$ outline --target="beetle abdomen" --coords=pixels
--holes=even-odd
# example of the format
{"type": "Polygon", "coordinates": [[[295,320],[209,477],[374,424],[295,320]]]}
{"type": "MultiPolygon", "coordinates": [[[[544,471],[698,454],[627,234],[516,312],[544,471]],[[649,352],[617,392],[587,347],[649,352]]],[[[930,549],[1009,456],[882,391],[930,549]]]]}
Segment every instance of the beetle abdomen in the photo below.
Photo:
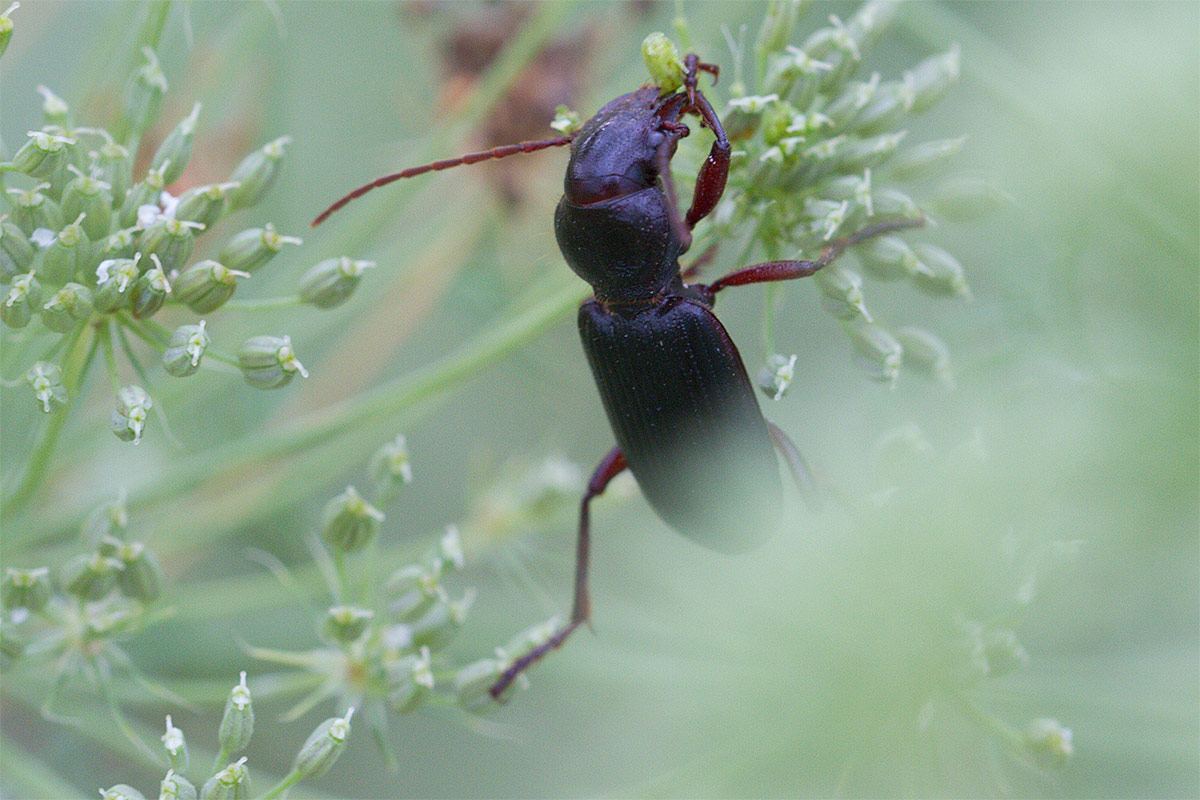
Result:
{"type": "Polygon", "coordinates": [[[618,444],[646,499],[666,523],[702,544],[723,552],[741,552],[760,542],[777,527],[781,501],[779,469],[767,428],[737,348],[711,310],[695,301],[679,298],[631,312],[613,311],[594,299],[580,307],[579,324],[583,344],[618,444]]]}

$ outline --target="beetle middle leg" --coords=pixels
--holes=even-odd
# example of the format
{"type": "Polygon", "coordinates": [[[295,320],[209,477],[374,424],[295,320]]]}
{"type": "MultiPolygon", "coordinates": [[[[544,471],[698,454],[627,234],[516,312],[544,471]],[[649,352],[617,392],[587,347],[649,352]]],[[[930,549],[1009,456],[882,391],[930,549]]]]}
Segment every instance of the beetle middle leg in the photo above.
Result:
{"type": "Polygon", "coordinates": [[[602,493],[613,479],[628,468],[625,458],[619,448],[613,448],[600,462],[590,479],[581,502],[577,544],[575,581],[573,608],[570,620],[556,631],[545,643],[515,660],[501,675],[489,691],[493,698],[498,698],[518,675],[537,662],[552,650],[559,648],[580,625],[590,621],[590,602],[587,586],[590,545],[590,502],[602,493]]]}

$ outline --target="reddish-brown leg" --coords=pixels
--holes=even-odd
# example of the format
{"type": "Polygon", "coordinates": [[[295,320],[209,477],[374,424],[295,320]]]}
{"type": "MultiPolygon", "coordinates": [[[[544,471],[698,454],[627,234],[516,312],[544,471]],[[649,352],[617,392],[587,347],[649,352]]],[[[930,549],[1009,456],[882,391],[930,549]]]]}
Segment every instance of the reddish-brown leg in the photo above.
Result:
{"type": "Polygon", "coordinates": [[[571,620],[564,625],[545,643],[527,653],[512,663],[489,690],[492,698],[498,698],[518,675],[537,662],[553,649],[559,648],[576,629],[590,619],[590,603],[587,587],[587,577],[589,562],[589,508],[591,500],[601,494],[612,479],[628,468],[624,456],[618,448],[614,448],[602,460],[591,477],[581,503],[577,545],[574,598],[571,620]]]}

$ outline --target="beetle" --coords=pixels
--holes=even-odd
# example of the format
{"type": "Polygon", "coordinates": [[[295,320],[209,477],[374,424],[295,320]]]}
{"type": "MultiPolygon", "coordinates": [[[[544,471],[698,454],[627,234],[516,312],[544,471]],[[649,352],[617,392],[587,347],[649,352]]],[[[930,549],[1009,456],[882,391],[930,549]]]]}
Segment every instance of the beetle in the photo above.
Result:
{"type": "Polygon", "coordinates": [[[775,451],[779,451],[798,485],[803,489],[807,474],[797,450],[785,433],[765,419],[736,346],[713,311],[716,294],[729,287],[808,277],[829,264],[848,248],[874,236],[923,224],[923,219],[898,219],[878,223],[832,243],[814,260],[769,261],[741,268],[710,283],[687,283],[678,259],[692,245],[692,227],[714,210],[723,193],[733,151],[721,121],[697,84],[700,72],[718,76],[719,68],[688,54],[681,88],[665,92],[650,84],[610,101],[572,135],[508,145],[412,168],[378,178],[339,199],[313,221],[314,227],[356,197],[393,181],[464,164],[570,144],[563,194],[553,217],[557,242],[570,268],[591,285],[595,295],[579,308],[580,338],[617,444],[592,473],[580,503],[572,616],[548,640],[511,663],[489,690],[498,699],[517,676],[562,643],[591,617],[588,589],[590,505],[623,470],[630,469],[648,503],[667,524],[705,546],[730,554],[750,549],[778,526],[783,493],[775,451]],[[716,137],[696,178],[689,210],[680,215],[669,167],[679,141],[691,132],[682,119],[692,113],[716,137]]]}

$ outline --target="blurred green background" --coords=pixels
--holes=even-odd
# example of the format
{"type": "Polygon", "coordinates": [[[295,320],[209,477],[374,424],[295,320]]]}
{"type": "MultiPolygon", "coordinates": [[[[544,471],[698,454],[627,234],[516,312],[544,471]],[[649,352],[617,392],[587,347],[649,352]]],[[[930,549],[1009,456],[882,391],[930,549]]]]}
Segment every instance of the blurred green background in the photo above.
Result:
{"type": "MultiPolygon", "coordinates": [[[[456,713],[427,711],[395,721],[400,773],[387,773],[367,736],[357,736],[331,773],[294,796],[921,796],[1181,797],[1198,795],[1198,332],[1200,132],[1200,5],[1184,3],[908,3],[867,66],[889,78],[956,41],[962,47],[962,80],[911,136],[969,136],[959,166],[1004,188],[1013,204],[977,223],[944,222],[929,236],[967,265],[973,302],[936,301],[901,290],[868,295],[877,315],[933,329],[950,344],[958,387],[952,392],[905,373],[893,389],[871,382],[851,364],[850,347],[809,286],[788,287],[774,327],[780,348],[799,353],[796,386],[765,413],[794,437],[836,497],[819,516],[791,499],[796,528],[742,558],[711,554],[669,531],[629,490],[595,504],[592,590],[596,635],[582,634],[532,674],[533,688],[471,728],[456,713]],[[1036,574],[1036,595],[1017,630],[1031,664],[973,692],[979,715],[948,702],[918,703],[939,658],[935,634],[957,609],[977,614],[1036,574]],[[1073,729],[1075,756],[1062,770],[1035,771],[1011,756],[988,720],[1021,726],[1048,716],[1073,729]],[[880,437],[912,423],[931,447],[891,471],[880,437]],[[1079,542],[1077,554],[1051,573],[1039,561],[1055,541],[1079,542]]],[[[459,170],[379,191],[315,232],[306,223],[338,195],[381,172],[486,146],[481,118],[514,140],[539,136],[486,106],[488,82],[448,75],[444,42],[479,23],[494,30],[507,7],[456,3],[200,3],[174,8],[159,52],[171,85],[162,117],[167,127],[202,100],[194,180],[222,179],[246,151],[285,133],[294,137],[280,182],[244,224],[271,221],[306,244],[254,278],[248,297],[284,292],[312,262],[342,252],[380,262],[351,302],[337,312],[266,312],[221,319],[229,343],[259,332],[289,332],[312,377],[270,394],[218,373],[158,387],[178,442],[156,434],[134,449],[106,431],[110,400],[99,379],[71,422],[34,511],[4,521],[5,564],[54,563],[75,548],[74,532],[91,507],[128,488],[136,526],[162,559],[177,615],[130,644],[143,670],[186,696],[220,699],[240,669],[257,670],[239,646],[313,647],[311,611],[323,602],[303,544],[327,498],[362,478],[362,462],[398,430],[408,434],[417,480],[389,511],[385,542],[417,552],[448,523],[480,520],[481,497],[553,453],[589,469],[612,444],[567,309],[540,334],[396,419],[356,424],[296,453],[238,463],[236,442],[283,435],[299,420],[444,357],[553,294],[572,291],[549,225],[565,158],[560,150],[526,157],[508,169],[459,170]],[[245,557],[251,545],[296,565],[313,601],[299,601],[245,557]]],[[[15,11],[16,32],[0,66],[0,133],[9,153],[40,120],[39,83],[70,100],[79,120],[106,119],[132,61],[126,42],[136,5],[38,0],[15,11]]],[[[570,501],[546,524],[500,534],[475,524],[465,579],[480,595],[454,651],[468,662],[531,623],[568,609],[575,526],[570,501]]],[[[150,792],[160,778],[98,722],[85,732],[39,719],[41,677],[19,669],[4,675],[4,797],[36,796],[58,779],[84,797],[121,780],[150,792]]],[[[674,4],[598,2],[524,9],[578,55],[537,79],[560,87],[583,115],[645,80],[637,49],[647,32],[670,29],[674,4]]],[[[728,64],[723,28],[757,30],[762,5],[685,3],[698,53],[728,64]]],[[[286,702],[256,704],[263,731],[249,751],[251,768],[280,771],[328,706],[300,723],[275,722],[286,702]]],[[[762,290],[722,295],[720,312],[752,370],[761,360],[762,290]]],[[[22,459],[39,414],[22,390],[4,390],[2,450],[6,472],[22,459]]],[[[219,704],[198,715],[143,701],[131,709],[155,733],[170,712],[196,749],[211,741],[219,704]]],[[[801,33],[856,6],[815,3],[800,21],[801,33]]],[[[732,269],[724,252],[709,271],[732,269]]]]}

